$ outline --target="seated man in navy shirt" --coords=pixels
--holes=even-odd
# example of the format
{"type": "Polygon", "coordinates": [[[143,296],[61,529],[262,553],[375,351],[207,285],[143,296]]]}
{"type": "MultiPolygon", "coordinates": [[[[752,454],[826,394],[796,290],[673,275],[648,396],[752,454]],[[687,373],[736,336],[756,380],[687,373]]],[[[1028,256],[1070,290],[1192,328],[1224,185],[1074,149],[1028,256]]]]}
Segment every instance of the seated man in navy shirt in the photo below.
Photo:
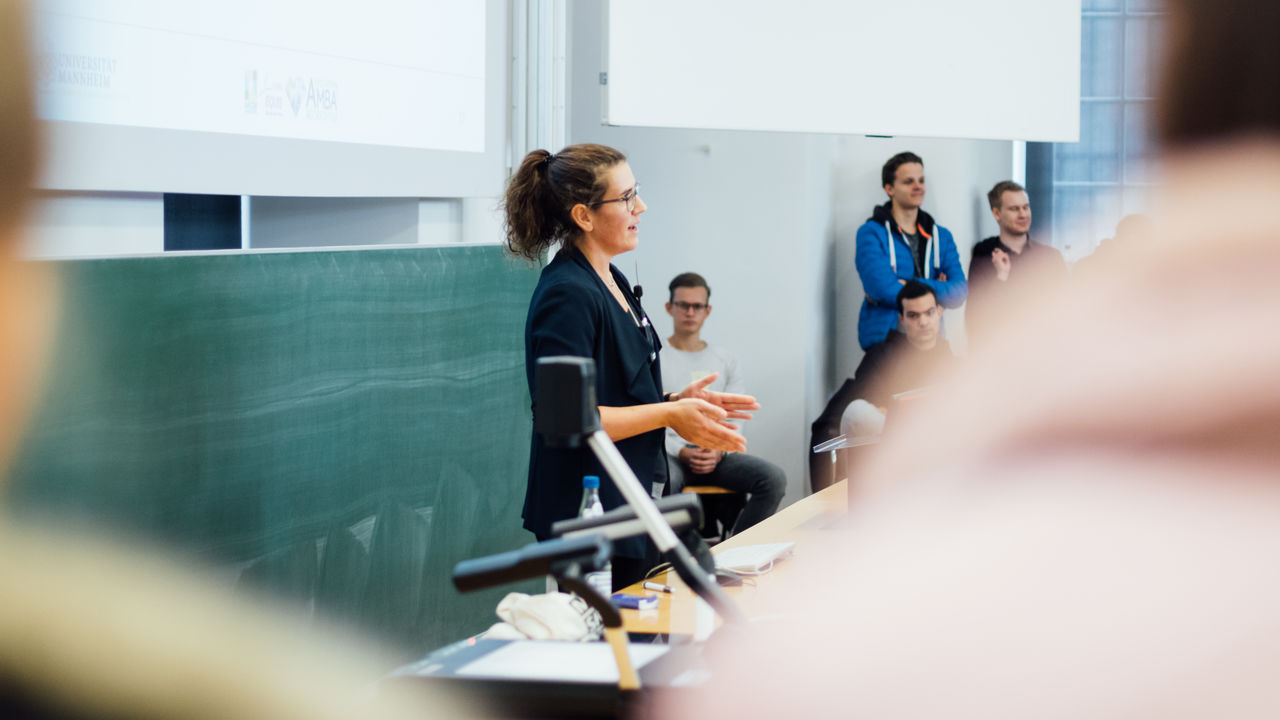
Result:
{"type": "MultiPolygon", "coordinates": [[[[857,435],[874,434],[883,426],[885,411],[894,395],[928,386],[944,370],[956,363],[948,343],[940,337],[941,308],[932,287],[916,281],[907,281],[897,296],[897,326],[884,341],[869,347],[852,378],[847,379],[829,401],[819,418],[812,424],[810,446],[815,446],[846,432],[857,435]]],[[[833,483],[832,464],[827,454],[809,452],[811,487],[816,491],[833,483]]]]}
{"type": "Polygon", "coordinates": [[[1031,283],[1059,283],[1067,276],[1066,264],[1056,248],[1033,241],[1030,234],[1032,217],[1029,199],[1025,189],[1016,182],[1006,180],[996,184],[987,195],[988,202],[999,229],[998,235],[984,239],[973,247],[969,268],[969,293],[965,313],[966,334],[971,348],[983,344],[987,335],[1000,321],[1003,314],[1013,309],[1010,305],[1011,290],[1019,284],[1031,283]]]}

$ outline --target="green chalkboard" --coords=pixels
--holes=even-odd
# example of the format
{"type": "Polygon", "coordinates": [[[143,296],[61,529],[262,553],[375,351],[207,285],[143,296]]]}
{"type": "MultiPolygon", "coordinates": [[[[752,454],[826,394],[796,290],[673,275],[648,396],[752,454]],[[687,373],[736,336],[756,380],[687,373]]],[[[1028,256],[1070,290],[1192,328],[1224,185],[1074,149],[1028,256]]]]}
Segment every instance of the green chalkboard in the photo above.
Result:
{"type": "Polygon", "coordinates": [[[238,586],[268,591],[375,632],[412,655],[486,628],[498,600],[508,589],[538,590],[540,583],[460,596],[448,580],[456,561],[519,547],[534,538],[520,527],[531,423],[523,360],[523,323],[537,271],[503,255],[499,247],[457,247],[126,258],[59,263],[65,282],[63,321],[49,384],[16,465],[12,488],[18,512],[55,522],[88,519],[225,567],[238,586]]]}

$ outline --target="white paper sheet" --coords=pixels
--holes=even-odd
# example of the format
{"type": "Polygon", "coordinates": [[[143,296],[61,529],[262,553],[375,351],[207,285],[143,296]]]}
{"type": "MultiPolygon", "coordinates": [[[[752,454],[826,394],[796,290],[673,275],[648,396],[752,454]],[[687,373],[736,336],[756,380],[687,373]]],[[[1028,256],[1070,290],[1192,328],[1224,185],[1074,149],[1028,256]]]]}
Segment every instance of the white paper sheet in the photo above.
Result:
{"type": "MultiPolygon", "coordinates": [[[[457,674],[463,676],[508,679],[567,681],[608,684],[617,682],[620,678],[610,645],[603,642],[582,643],[547,641],[514,641],[460,668],[457,674]]],[[[664,645],[630,645],[629,650],[632,663],[637,670],[666,652],[668,647],[664,645]]]]}

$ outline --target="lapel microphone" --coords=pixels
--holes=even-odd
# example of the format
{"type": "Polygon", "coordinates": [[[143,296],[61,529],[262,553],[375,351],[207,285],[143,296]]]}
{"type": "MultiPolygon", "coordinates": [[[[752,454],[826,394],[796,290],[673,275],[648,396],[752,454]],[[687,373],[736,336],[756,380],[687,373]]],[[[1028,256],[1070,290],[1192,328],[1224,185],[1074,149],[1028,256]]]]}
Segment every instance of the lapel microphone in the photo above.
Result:
{"type": "Polygon", "coordinates": [[[642,298],[643,292],[642,288],[638,281],[639,280],[638,273],[638,260],[633,259],[634,267],[634,276],[638,282],[633,286],[632,290],[634,297],[638,300],[642,298]]]}

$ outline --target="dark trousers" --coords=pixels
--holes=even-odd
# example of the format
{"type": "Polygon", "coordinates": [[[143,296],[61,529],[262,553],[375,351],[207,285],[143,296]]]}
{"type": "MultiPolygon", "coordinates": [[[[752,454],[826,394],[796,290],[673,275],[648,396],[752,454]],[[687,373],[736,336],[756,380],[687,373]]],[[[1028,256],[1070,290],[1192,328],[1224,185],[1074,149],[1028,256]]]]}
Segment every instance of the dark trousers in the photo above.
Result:
{"type": "Polygon", "coordinates": [[[669,487],[667,494],[679,493],[685,485],[709,485],[721,487],[742,494],[746,499],[745,504],[733,529],[734,534],[746,529],[774,514],[782,501],[786,488],[786,477],[781,468],[763,459],[744,453],[727,453],[711,472],[704,474],[695,474],[674,457],[668,455],[669,487]]]}
{"type": "Polygon", "coordinates": [[[831,453],[812,453],[812,447],[839,436],[842,417],[847,406],[857,398],[855,394],[857,389],[852,379],[846,379],[838,391],[832,396],[820,416],[812,423],[808,457],[809,461],[811,489],[816,492],[833,484],[836,480],[831,453]]]}

